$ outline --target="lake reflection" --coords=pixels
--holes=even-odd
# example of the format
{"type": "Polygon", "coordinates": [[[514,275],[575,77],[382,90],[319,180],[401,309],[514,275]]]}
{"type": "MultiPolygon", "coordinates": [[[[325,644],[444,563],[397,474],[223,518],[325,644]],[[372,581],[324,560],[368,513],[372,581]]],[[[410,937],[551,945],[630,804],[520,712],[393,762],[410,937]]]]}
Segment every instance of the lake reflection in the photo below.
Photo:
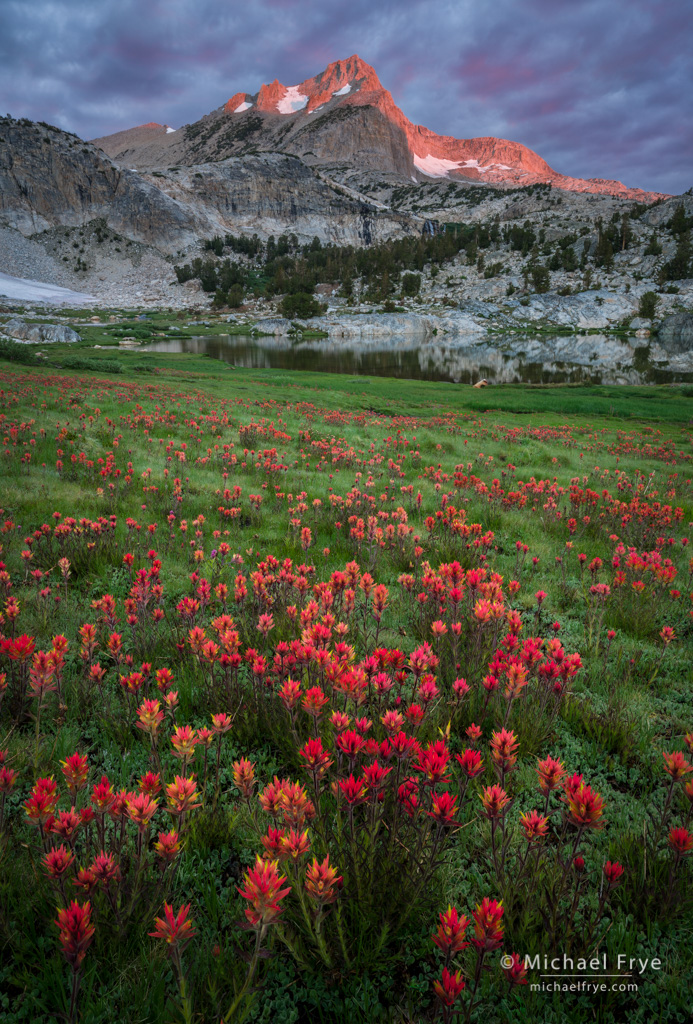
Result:
{"type": "MultiPolygon", "coordinates": [[[[634,384],[652,381],[652,371],[642,364],[643,347],[648,343],[636,337],[623,339],[599,335],[541,337],[497,336],[491,341],[460,337],[454,341],[405,337],[366,340],[342,339],[300,339],[227,335],[160,340],[139,350],[206,355],[240,367],[281,369],[473,383],[482,378],[494,383],[573,383],[634,384]]],[[[666,377],[680,380],[690,377],[686,372],[666,377]]]]}

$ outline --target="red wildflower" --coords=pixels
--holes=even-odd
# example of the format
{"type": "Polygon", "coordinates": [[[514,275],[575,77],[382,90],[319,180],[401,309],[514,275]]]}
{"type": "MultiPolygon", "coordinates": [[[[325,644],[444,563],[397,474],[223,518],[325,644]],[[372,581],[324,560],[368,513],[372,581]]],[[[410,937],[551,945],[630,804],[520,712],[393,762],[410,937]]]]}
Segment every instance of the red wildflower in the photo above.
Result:
{"type": "Polygon", "coordinates": [[[248,869],[244,877],[245,888],[238,887],[239,893],[250,902],[251,906],[245,909],[247,920],[257,929],[262,929],[275,922],[283,911],[279,905],[281,900],[291,891],[291,887],[281,888],[286,878],[278,873],[278,861],[265,861],[258,857],[254,868],[248,869]]]}
{"type": "Polygon", "coordinates": [[[668,844],[679,857],[689,855],[693,849],[693,837],[686,828],[680,827],[670,829],[668,840],[668,844]]]}
{"type": "Polygon", "coordinates": [[[441,825],[448,826],[454,824],[454,818],[457,811],[457,798],[446,791],[439,794],[435,792],[432,797],[432,810],[426,813],[433,818],[441,825]]]}
{"type": "Polygon", "coordinates": [[[453,1005],[465,987],[465,982],[460,971],[453,973],[445,967],[443,967],[441,979],[434,982],[434,990],[437,996],[445,1006],[449,1007],[453,1005]]]}
{"type": "Polygon", "coordinates": [[[591,789],[591,787],[583,783],[576,791],[567,794],[568,816],[571,823],[578,827],[599,828],[605,823],[601,820],[603,812],[603,806],[604,802],[600,795],[591,789]]]}
{"type": "Polygon", "coordinates": [[[321,906],[333,903],[337,898],[343,884],[342,876],[337,876],[337,870],[329,865],[329,854],[320,864],[315,857],[306,872],[305,888],[310,898],[321,906]]]}
{"type": "Polygon", "coordinates": [[[465,939],[465,933],[471,921],[464,915],[459,916],[456,908],[449,906],[447,911],[439,913],[440,920],[437,932],[432,937],[433,943],[447,955],[453,955],[465,949],[470,944],[465,939]]]}
{"type": "Polygon", "coordinates": [[[502,967],[504,973],[510,985],[510,986],[519,985],[526,985],[528,982],[526,975],[526,968],[518,953],[513,953],[500,959],[506,962],[510,959],[510,965],[502,967]]]}
{"type": "Polygon", "coordinates": [[[172,863],[178,856],[181,850],[181,846],[178,832],[172,830],[167,833],[160,832],[154,846],[161,861],[165,864],[172,863]]]}
{"type": "Polygon", "coordinates": [[[468,747],[461,756],[460,754],[455,755],[457,760],[468,779],[472,779],[484,770],[484,765],[481,756],[479,752],[468,747]]]}
{"type": "Polygon", "coordinates": [[[479,950],[490,951],[500,947],[503,940],[503,929],[500,923],[504,910],[501,902],[485,897],[473,913],[475,935],[472,940],[474,944],[479,950]]]}
{"type": "Polygon", "coordinates": [[[324,750],[321,738],[309,739],[304,746],[300,749],[299,754],[302,760],[302,766],[319,779],[324,773],[333,763],[331,759],[328,751],[324,750]]]}
{"type": "Polygon", "coordinates": [[[530,812],[520,815],[520,820],[525,833],[525,837],[529,843],[541,840],[547,835],[549,818],[539,814],[535,809],[530,812]]]}
{"type": "Polygon", "coordinates": [[[88,766],[87,757],[76,752],[61,762],[63,774],[66,780],[69,790],[73,794],[85,787],[88,774],[88,766]]]}
{"type": "Polygon", "coordinates": [[[480,795],[484,809],[482,813],[491,820],[502,816],[508,807],[510,801],[508,796],[504,789],[497,785],[493,785],[485,788],[480,795]]]}
{"type": "Polygon", "coordinates": [[[172,906],[164,903],[164,918],[155,918],[155,931],[149,933],[150,936],[164,939],[169,946],[182,950],[196,933],[193,929],[192,922],[187,919],[191,904],[183,905],[175,916],[172,906]]]}
{"type": "Polygon", "coordinates": [[[677,781],[681,779],[688,773],[693,771],[693,767],[686,759],[683,753],[679,751],[669,753],[663,753],[663,757],[665,761],[665,770],[671,777],[673,781],[677,781]]]}
{"type": "Polygon", "coordinates": [[[539,784],[541,789],[544,794],[556,790],[561,786],[565,773],[565,767],[561,762],[549,756],[543,761],[538,761],[538,768],[539,784]]]}
{"type": "Polygon", "coordinates": [[[74,861],[74,854],[63,845],[59,847],[50,849],[43,859],[43,864],[46,871],[51,877],[56,878],[62,877],[74,861]]]}
{"type": "Polygon", "coordinates": [[[58,909],[58,918],[55,923],[61,931],[59,937],[66,960],[76,968],[80,966],[93,937],[95,929],[90,923],[91,907],[89,901],[82,905],[73,900],[67,909],[58,909]]]}
{"type": "Polygon", "coordinates": [[[613,888],[618,885],[624,870],[622,865],[618,862],[612,862],[608,861],[604,864],[603,873],[607,881],[609,888],[613,888]]]}

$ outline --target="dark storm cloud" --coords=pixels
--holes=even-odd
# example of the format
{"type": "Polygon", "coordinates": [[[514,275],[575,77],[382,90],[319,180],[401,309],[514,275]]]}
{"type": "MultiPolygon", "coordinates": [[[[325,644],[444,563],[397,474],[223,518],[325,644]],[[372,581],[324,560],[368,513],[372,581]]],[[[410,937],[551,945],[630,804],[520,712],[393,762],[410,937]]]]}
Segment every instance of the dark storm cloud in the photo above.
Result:
{"type": "Polygon", "coordinates": [[[256,92],[264,81],[279,80],[290,86],[318,72],[330,61],[356,53],[370,62],[407,117],[440,133],[462,137],[493,135],[520,141],[541,154],[554,169],[574,176],[619,178],[627,184],[676,193],[693,186],[693,64],[689,56],[693,39],[693,8],[688,0],[517,0],[431,2],[427,0],[341,0],[249,0],[245,5],[233,0],[4,0],[0,4],[0,108],[15,115],[50,121],[89,138],[153,120],[177,126],[197,119],[238,91],[256,92]]]}

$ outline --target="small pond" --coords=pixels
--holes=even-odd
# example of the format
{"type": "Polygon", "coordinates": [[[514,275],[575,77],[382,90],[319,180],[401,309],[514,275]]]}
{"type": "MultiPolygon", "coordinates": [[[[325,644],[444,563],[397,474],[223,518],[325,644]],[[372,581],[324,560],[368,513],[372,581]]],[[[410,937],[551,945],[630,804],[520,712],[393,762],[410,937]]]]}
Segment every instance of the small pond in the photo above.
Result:
{"type": "Polygon", "coordinates": [[[406,336],[359,340],[341,338],[316,339],[260,337],[233,335],[212,335],[160,340],[142,347],[140,351],[201,354],[244,368],[264,368],[472,383],[484,378],[491,383],[569,383],[634,384],[693,380],[693,366],[668,364],[650,359],[646,340],[601,335],[522,337],[501,335],[480,341],[478,336],[423,340],[406,336]]]}

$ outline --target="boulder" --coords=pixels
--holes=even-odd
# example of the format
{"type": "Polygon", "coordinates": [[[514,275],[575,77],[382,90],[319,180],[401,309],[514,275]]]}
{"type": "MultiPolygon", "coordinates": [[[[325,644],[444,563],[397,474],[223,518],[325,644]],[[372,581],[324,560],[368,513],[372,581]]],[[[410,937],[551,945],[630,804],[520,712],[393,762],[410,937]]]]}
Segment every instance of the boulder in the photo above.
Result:
{"type": "Polygon", "coordinates": [[[19,341],[30,343],[73,343],[81,340],[80,336],[72,329],[63,325],[39,324],[29,324],[18,318],[14,318],[6,323],[2,329],[5,334],[19,341]]]}
{"type": "Polygon", "coordinates": [[[284,336],[290,334],[293,330],[291,321],[285,318],[266,318],[258,321],[253,325],[251,333],[266,336],[284,336]]]}
{"type": "Polygon", "coordinates": [[[658,337],[658,342],[668,353],[685,353],[693,350],[693,313],[680,313],[664,318],[659,326],[658,337]]]}

